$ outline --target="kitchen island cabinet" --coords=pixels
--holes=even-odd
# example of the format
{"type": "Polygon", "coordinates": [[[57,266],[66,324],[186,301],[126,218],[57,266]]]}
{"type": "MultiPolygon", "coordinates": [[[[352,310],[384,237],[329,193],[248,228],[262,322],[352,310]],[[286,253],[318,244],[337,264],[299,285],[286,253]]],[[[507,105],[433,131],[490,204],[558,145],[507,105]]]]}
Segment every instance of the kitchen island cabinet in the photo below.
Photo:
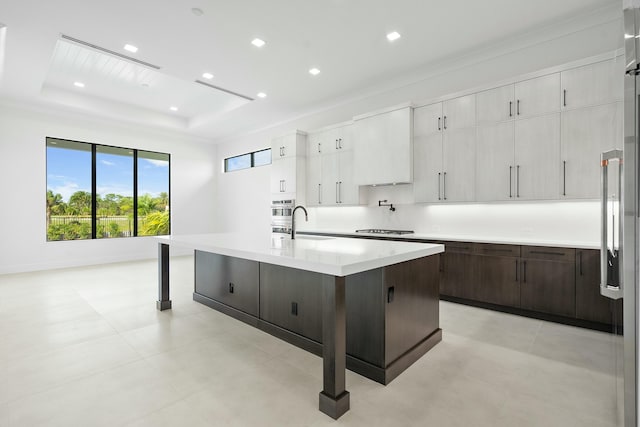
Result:
{"type": "Polygon", "coordinates": [[[195,300],[274,335],[302,348],[323,356],[323,388],[319,396],[319,410],[336,419],[349,410],[349,394],[345,386],[345,368],[350,369],[384,384],[390,382],[441,340],[442,332],[439,326],[439,260],[437,255],[443,251],[443,245],[412,242],[400,242],[301,236],[294,240],[278,237],[262,237],[229,233],[223,234],[159,237],[159,300],[157,305],[160,310],[171,308],[169,296],[169,244],[187,247],[195,251],[195,300]],[[235,294],[243,288],[242,298],[235,294]]]}

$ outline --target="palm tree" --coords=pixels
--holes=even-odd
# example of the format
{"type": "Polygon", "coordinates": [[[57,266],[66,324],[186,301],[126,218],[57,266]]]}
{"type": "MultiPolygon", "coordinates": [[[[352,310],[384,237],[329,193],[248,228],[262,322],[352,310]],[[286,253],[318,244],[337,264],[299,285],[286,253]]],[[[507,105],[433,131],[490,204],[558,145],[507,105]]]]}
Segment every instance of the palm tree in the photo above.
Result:
{"type": "Polygon", "coordinates": [[[72,208],[76,215],[87,215],[91,214],[92,204],[92,195],[90,192],[82,191],[77,191],[70,197],[69,202],[69,206],[72,208]]]}
{"type": "Polygon", "coordinates": [[[138,216],[143,217],[155,210],[155,206],[156,202],[149,194],[144,194],[138,198],[138,216]]]}
{"type": "Polygon", "coordinates": [[[47,190],[46,203],[46,218],[47,230],[51,222],[51,217],[53,213],[58,213],[59,208],[63,201],[62,197],[59,193],[54,194],[52,190],[47,190]]]}

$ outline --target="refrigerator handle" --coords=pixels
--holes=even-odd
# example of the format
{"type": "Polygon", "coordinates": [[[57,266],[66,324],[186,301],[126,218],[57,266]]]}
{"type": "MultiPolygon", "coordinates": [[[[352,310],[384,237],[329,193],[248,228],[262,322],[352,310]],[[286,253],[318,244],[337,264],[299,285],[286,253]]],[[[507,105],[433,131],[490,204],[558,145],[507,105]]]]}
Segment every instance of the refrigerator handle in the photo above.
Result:
{"type": "Polygon", "coordinates": [[[619,299],[623,297],[622,290],[622,226],[623,211],[621,189],[623,166],[623,150],[611,150],[601,154],[601,210],[601,248],[600,257],[601,279],[600,289],[601,295],[613,299],[619,299]],[[614,162],[618,162],[617,193],[614,199],[610,199],[609,190],[609,165],[614,162]]]}

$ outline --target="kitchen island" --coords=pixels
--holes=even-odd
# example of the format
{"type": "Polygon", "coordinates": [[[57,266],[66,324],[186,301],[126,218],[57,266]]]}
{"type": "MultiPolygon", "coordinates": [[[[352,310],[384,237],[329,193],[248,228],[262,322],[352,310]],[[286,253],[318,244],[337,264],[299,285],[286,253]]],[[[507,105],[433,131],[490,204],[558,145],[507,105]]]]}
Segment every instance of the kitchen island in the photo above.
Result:
{"type": "Polygon", "coordinates": [[[439,283],[438,254],[444,251],[443,245],[407,242],[392,242],[316,236],[299,236],[294,240],[278,237],[226,233],[159,237],[159,311],[171,308],[169,293],[169,245],[185,247],[195,251],[195,300],[323,357],[323,388],[319,397],[319,410],[336,419],[349,410],[349,395],[345,387],[345,368],[350,369],[386,385],[441,340],[442,333],[439,327],[438,292],[439,283]]]}

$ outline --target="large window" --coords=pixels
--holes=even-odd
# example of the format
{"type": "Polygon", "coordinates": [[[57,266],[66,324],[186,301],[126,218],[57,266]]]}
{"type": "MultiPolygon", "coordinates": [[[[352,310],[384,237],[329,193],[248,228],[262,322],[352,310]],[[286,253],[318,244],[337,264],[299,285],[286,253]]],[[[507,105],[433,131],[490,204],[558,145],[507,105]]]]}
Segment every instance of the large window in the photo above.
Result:
{"type": "Polygon", "coordinates": [[[170,154],[47,138],[47,188],[46,205],[47,237],[49,241],[160,235],[170,234],[169,186],[170,154]]]}
{"type": "Polygon", "coordinates": [[[224,171],[228,172],[260,166],[271,164],[271,148],[261,150],[231,157],[224,159],[224,171]]]}

